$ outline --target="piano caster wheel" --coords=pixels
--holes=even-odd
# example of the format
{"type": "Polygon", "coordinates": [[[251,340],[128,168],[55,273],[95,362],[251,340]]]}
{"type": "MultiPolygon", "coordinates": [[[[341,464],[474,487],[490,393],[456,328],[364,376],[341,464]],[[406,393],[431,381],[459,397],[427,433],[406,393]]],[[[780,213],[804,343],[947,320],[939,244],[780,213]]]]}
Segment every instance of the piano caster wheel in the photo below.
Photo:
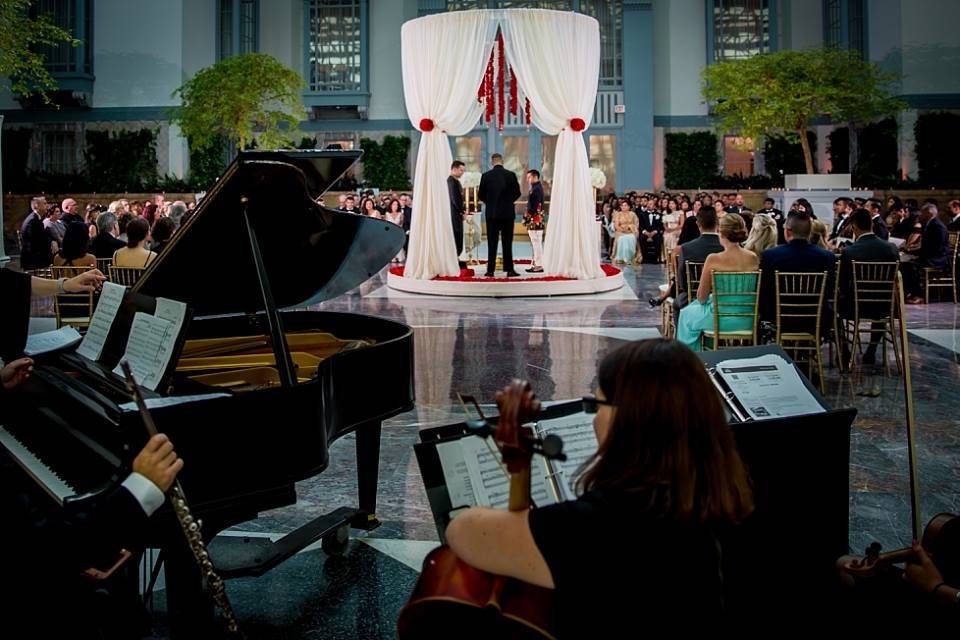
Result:
{"type": "Polygon", "coordinates": [[[349,537],[350,529],[349,525],[345,525],[338,528],[333,532],[323,537],[321,541],[321,547],[326,555],[336,557],[342,557],[346,552],[349,545],[349,537]]]}

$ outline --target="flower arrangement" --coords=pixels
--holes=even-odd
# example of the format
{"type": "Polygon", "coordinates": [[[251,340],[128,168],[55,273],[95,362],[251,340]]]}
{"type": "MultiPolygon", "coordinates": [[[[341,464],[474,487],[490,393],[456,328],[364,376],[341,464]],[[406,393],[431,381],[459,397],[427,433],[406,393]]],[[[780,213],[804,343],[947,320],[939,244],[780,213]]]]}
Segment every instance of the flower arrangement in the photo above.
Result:
{"type": "Polygon", "coordinates": [[[590,168],[591,186],[595,189],[602,189],[606,184],[606,176],[602,169],[595,167],[590,168]]]}
{"type": "Polygon", "coordinates": [[[542,209],[541,205],[536,212],[525,211],[523,215],[523,223],[528,231],[538,231],[544,229],[548,215],[542,209]]]}
{"type": "Polygon", "coordinates": [[[474,188],[478,187],[480,183],[481,175],[479,172],[465,172],[460,179],[461,185],[465,188],[474,188]]]}

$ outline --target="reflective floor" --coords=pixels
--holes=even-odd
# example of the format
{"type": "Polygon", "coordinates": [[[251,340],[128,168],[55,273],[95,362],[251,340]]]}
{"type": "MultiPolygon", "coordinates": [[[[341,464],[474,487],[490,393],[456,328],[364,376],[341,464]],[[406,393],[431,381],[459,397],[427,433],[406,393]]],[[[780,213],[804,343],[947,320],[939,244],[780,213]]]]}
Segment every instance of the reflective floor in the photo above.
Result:
{"type": "MultiPolygon", "coordinates": [[[[665,276],[662,266],[647,265],[625,270],[629,289],[597,298],[459,299],[397,294],[384,288],[382,274],[354,291],[316,308],[368,314],[405,322],[415,331],[416,409],[386,422],[382,439],[378,515],[384,525],[370,533],[356,533],[345,558],[328,558],[318,549],[303,553],[260,578],[231,581],[228,587],[249,637],[395,638],[394,620],[414,581],[421,558],[438,539],[412,450],[419,429],[460,420],[455,394],[460,390],[487,399],[513,377],[525,377],[543,400],[576,398],[593,390],[597,361],[624,341],[659,336],[660,313],[646,303],[665,276]]],[[[908,545],[911,537],[904,405],[901,379],[891,374],[841,376],[833,369],[827,371],[827,398],[834,407],[853,406],[860,411],[852,433],[850,488],[850,544],[855,551],[878,539],[887,549],[908,545]],[[880,391],[878,398],[857,395],[864,390],[880,391]]],[[[945,303],[909,309],[911,363],[918,427],[918,452],[924,521],[942,511],[960,512],[960,385],[960,307],[945,303]]],[[[322,475],[298,485],[298,504],[237,527],[235,531],[277,536],[338,505],[356,503],[354,440],[348,436],[332,446],[330,468],[322,475]]],[[[369,393],[392,383],[389,367],[369,371],[369,393]]],[[[163,590],[155,598],[158,611],[157,636],[163,636],[163,590]]],[[[816,474],[816,460],[810,460],[810,474],[816,474]]]]}

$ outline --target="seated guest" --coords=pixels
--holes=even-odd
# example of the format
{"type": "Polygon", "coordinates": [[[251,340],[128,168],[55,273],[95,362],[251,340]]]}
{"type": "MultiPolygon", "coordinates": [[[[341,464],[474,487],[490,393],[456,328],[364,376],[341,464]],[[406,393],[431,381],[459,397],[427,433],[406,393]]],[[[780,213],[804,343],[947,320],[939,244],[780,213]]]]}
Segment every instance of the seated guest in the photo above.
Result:
{"type": "Polygon", "coordinates": [[[833,312],[829,307],[829,300],[834,287],[836,256],[831,252],[810,243],[813,220],[808,216],[791,212],[785,224],[785,236],[788,244],[775,247],[764,252],[761,257],[760,268],[762,272],[761,285],[760,316],[764,321],[776,322],[776,272],[812,273],[827,272],[824,313],[833,312]]]}
{"type": "Polygon", "coordinates": [[[149,237],[150,228],[145,217],[131,219],[127,225],[127,238],[126,247],[117,250],[113,256],[113,265],[119,267],[125,267],[144,268],[149,265],[156,256],[155,252],[146,249],[146,243],[149,237]]]}
{"type": "Polygon", "coordinates": [[[655,210],[649,210],[638,213],[640,227],[639,242],[640,252],[643,263],[658,263],[662,262],[661,256],[663,244],[664,226],[662,220],[662,214],[655,210]]]}
{"type": "MultiPolygon", "coordinates": [[[[144,208],[141,218],[146,220],[149,227],[153,225],[160,214],[157,205],[153,203],[149,203],[144,208]]],[[[114,212],[119,216],[124,212],[118,210],[114,212]]]]}
{"type": "Polygon", "coordinates": [[[30,204],[31,210],[24,220],[21,226],[21,244],[20,265],[23,270],[37,269],[49,266],[52,261],[54,244],[44,226],[48,206],[44,197],[33,197],[30,204]]]}
{"type": "Polygon", "coordinates": [[[633,264],[637,256],[637,234],[639,230],[639,224],[637,216],[630,208],[630,202],[625,199],[620,202],[620,210],[614,214],[613,219],[614,238],[612,251],[613,255],[613,262],[623,264],[633,264]]]}
{"type": "Polygon", "coordinates": [[[382,215],[380,211],[376,206],[374,199],[366,196],[361,202],[360,209],[360,213],[365,216],[380,219],[382,219],[382,215]]]}
{"type": "Polygon", "coordinates": [[[881,214],[881,204],[879,200],[872,198],[866,201],[865,208],[870,212],[872,221],[872,229],[874,234],[880,239],[885,241],[889,239],[890,232],[881,214]]]}
{"type": "Polygon", "coordinates": [[[850,217],[854,209],[854,203],[852,199],[845,197],[841,197],[834,200],[833,205],[834,220],[832,229],[827,239],[834,246],[838,246],[844,242],[848,242],[852,234],[849,227],[850,217]]]}
{"type": "Polygon", "coordinates": [[[71,223],[83,223],[84,219],[78,212],[78,205],[75,199],[67,198],[61,202],[61,220],[65,226],[71,223]]]}
{"type": "Polygon", "coordinates": [[[96,267],[96,259],[94,255],[88,252],[90,239],[86,224],[81,223],[74,223],[67,226],[64,237],[62,248],[54,258],[53,262],[54,266],[89,266],[96,267]]]}
{"type": "Polygon", "coordinates": [[[960,200],[954,200],[949,201],[950,216],[951,216],[947,224],[948,231],[955,232],[960,231],[960,200]]]}
{"type": "MultiPolygon", "coordinates": [[[[826,240],[827,236],[827,227],[821,220],[811,220],[811,229],[810,244],[829,251],[833,250],[826,240]]],[[[841,238],[847,241],[843,245],[849,244],[849,239],[852,237],[849,225],[847,225],[844,230],[845,235],[841,238]]]]}
{"type": "MultiPolygon", "coordinates": [[[[719,239],[724,251],[707,255],[695,300],[681,310],[677,325],[677,339],[696,351],[700,350],[700,337],[704,330],[713,328],[713,272],[733,272],[756,271],[759,261],[757,254],[739,245],[747,238],[746,226],[741,216],[735,213],[727,213],[719,224],[719,239]]],[[[719,327],[721,331],[733,331],[750,329],[754,326],[750,318],[727,318],[727,325],[719,327]]],[[[773,236],[773,222],[767,216],[759,216],[769,222],[770,235],[773,236]]],[[[735,304],[739,301],[731,296],[730,302],[735,304]]]]}
{"type": "Polygon", "coordinates": [[[697,215],[697,222],[701,235],[696,239],[681,245],[677,263],[677,295],[675,296],[674,307],[677,314],[697,292],[687,292],[686,262],[704,262],[710,254],[718,253],[723,250],[717,231],[718,220],[714,209],[710,207],[702,207],[697,215]]]}
{"type": "Polygon", "coordinates": [[[913,260],[905,261],[900,264],[907,304],[923,304],[922,277],[923,269],[928,268],[943,269],[949,266],[951,252],[949,242],[947,229],[937,216],[937,206],[928,203],[919,211],[918,222],[921,226],[921,238],[919,247],[915,249],[908,247],[906,242],[899,251],[915,256],[913,260]]]}
{"type": "Polygon", "coordinates": [[[777,244],[783,244],[785,241],[783,233],[783,226],[785,221],[785,217],[782,211],[776,208],[774,199],[767,197],[764,201],[764,208],[760,210],[756,214],[763,214],[772,218],[776,224],[777,228],[777,244]]]}
{"type": "Polygon", "coordinates": [[[810,219],[815,220],[817,219],[813,206],[806,198],[799,198],[794,201],[790,208],[790,212],[795,212],[807,215],[810,219]]]}
{"type": "Polygon", "coordinates": [[[774,219],[769,215],[759,214],[754,217],[753,225],[745,242],[744,248],[756,254],[758,258],[764,251],[778,245],[777,239],[778,235],[777,224],[774,219]]]}
{"type": "MultiPolygon", "coordinates": [[[[662,619],[715,619],[722,615],[724,594],[721,538],[753,511],[753,498],[747,471],[734,444],[721,404],[702,362],[680,342],[657,339],[631,342],[608,354],[599,365],[594,427],[600,447],[580,471],[577,500],[516,512],[474,506],[454,517],[446,531],[446,540],[457,557],[478,569],[554,590],[557,629],[568,638],[617,637],[648,613],[662,619]],[[582,544],[602,531],[630,531],[630,544],[582,544]],[[631,576],[628,589],[618,577],[631,576]]],[[[500,393],[501,415],[515,410],[530,387],[517,382],[500,393]]]]}
{"type": "Polygon", "coordinates": [[[172,203],[170,207],[169,217],[174,225],[174,231],[181,226],[184,217],[188,210],[187,205],[181,200],[177,200],[172,203]]]}
{"type": "Polygon", "coordinates": [[[47,215],[43,222],[44,227],[50,240],[55,243],[54,252],[58,251],[62,246],[64,234],[66,229],[64,224],[61,220],[61,210],[59,204],[53,204],[48,206],[47,215]]]}
{"type": "Polygon", "coordinates": [[[151,231],[151,250],[158,255],[170,241],[176,230],[176,225],[173,219],[168,217],[163,217],[156,221],[151,231]]]}
{"type": "MultiPolygon", "coordinates": [[[[839,307],[838,312],[841,318],[852,319],[854,315],[854,277],[853,262],[899,262],[899,256],[896,248],[893,244],[878,237],[873,230],[875,222],[868,209],[859,209],[851,215],[854,242],[844,248],[840,258],[839,275],[839,307]]],[[[877,330],[871,333],[869,344],[862,358],[862,362],[867,365],[874,364],[877,346],[882,335],[883,324],[876,323],[871,328],[877,330]]],[[[844,344],[844,359],[848,358],[847,344],[844,344]]],[[[888,315],[889,309],[879,310],[883,315],[888,315]]],[[[880,317],[867,311],[868,317],[880,317]]]]}
{"type": "Polygon", "coordinates": [[[701,235],[697,222],[697,214],[702,207],[700,200],[695,200],[691,209],[684,212],[685,218],[683,222],[678,240],[678,247],[673,250],[672,254],[678,255],[680,246],[697,238],[701,235]]]}
{"type": "Polygon", "coordinates": [[[98,235],[90,242],[90,248],[95,257],[103,259],[111,258],[117,250],[126,246],[126,244],[123,240],[119,239],[120,231],[116,215],[111,213],[101,213],[97,219],[98,235]]]}

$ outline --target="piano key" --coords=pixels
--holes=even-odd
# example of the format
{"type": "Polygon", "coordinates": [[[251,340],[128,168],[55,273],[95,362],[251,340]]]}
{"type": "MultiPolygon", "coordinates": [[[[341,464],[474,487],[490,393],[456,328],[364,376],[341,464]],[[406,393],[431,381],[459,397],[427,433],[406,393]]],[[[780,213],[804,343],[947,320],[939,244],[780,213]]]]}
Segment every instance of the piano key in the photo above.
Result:
{"type": "Polygon", "coordinates": [[[14,459],[42,488],[61,504],[67,498],[77,494],[77,491],[61,478],[54,471],[2,426],[0,426],[0,443],[10,454],[14,459]]]}

